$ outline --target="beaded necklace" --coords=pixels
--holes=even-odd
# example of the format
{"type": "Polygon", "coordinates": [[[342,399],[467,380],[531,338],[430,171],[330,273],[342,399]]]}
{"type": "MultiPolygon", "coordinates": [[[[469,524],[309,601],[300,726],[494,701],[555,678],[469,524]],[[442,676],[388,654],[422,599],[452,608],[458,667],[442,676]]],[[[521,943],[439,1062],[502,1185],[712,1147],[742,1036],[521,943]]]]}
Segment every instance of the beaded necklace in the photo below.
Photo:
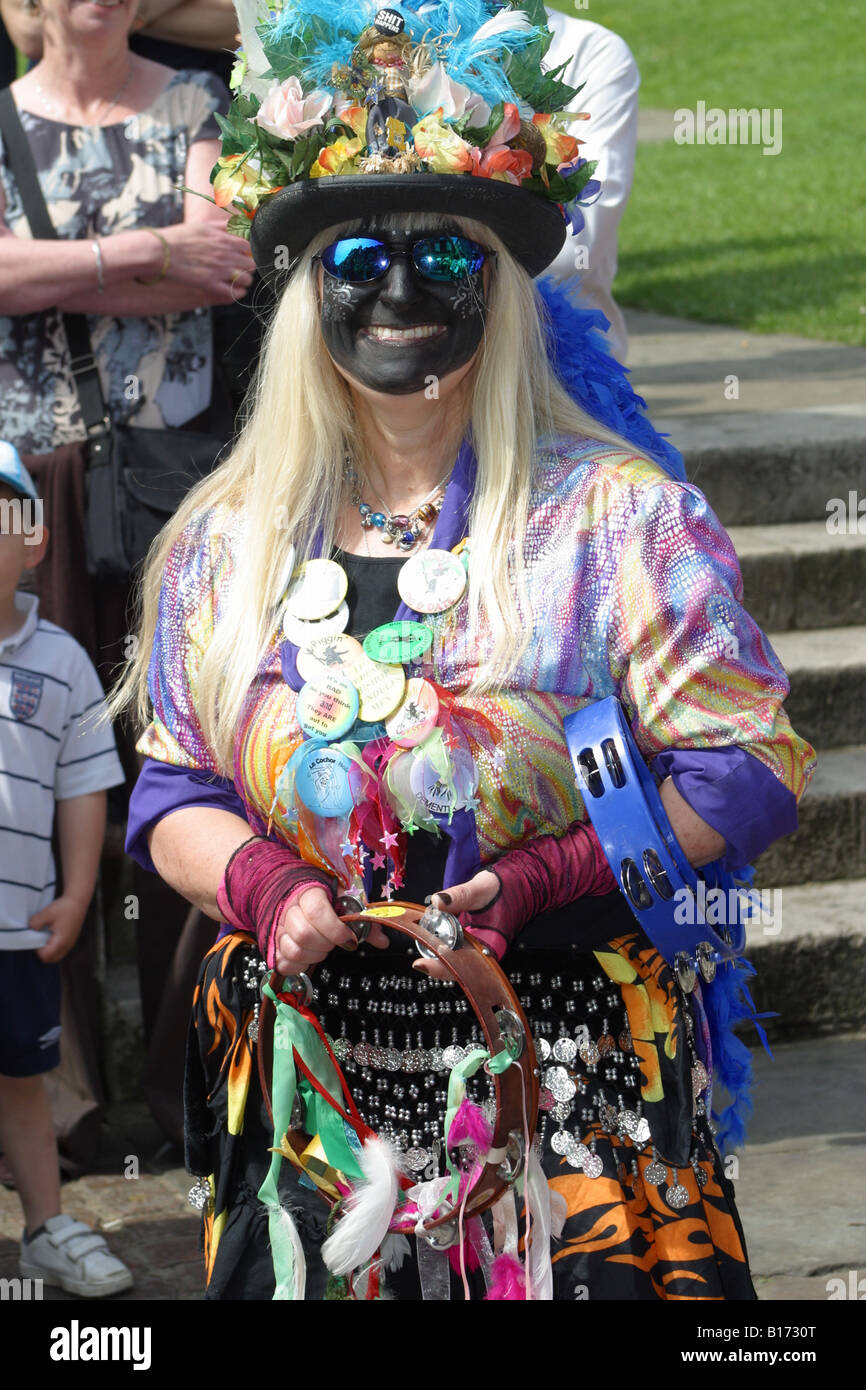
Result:
{"type": "Polygon", "coordinates": [[[436,519],[442,507],[446,486],[454,467],[449,468],[448,472],[409,514],[394,514],[368,481],[368,486],[385,511],[377,511],[362,498],[361,490],[362,480],[359,474],[347,461],[345,465],[345,477],[351,489],[351,502],[359,511],[362,527],[366,530],[373,528],[381,531],[383,544],[395,544],[400,551],[409,552],[416,546],[436,519]]]}

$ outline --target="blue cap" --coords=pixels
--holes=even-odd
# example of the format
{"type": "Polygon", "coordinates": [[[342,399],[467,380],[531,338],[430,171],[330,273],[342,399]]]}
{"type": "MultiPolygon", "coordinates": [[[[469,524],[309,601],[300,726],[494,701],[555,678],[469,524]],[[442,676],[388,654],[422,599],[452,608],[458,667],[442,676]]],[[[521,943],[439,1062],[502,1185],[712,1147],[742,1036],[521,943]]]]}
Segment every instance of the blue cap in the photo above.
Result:
{"type": "Polygon", "coordinates": [[[0,483],[4,483],[10,486],[17,492],[34,500],[38,499],[37,489],[31,476],[22,463],[17,450],[12,444],[0,440],[0,483]]]}

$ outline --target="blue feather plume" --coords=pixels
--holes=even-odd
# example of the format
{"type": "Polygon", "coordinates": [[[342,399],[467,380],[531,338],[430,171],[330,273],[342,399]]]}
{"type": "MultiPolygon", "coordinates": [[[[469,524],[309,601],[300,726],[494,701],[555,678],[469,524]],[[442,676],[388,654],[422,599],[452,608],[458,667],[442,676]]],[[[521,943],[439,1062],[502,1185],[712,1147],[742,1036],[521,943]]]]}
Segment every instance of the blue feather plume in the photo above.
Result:
{"type": "Polygon", "coordinates": [[[724,1154],[745,1144],[745,1123],[752,1109],[750,1093],[753,1082],[751,1050],[734,1031],[737,1024],[746,1021],[754,1025],[768,1055],[772,1057],[764,1031],[757,1015],[746,981],[755,974],[755,969],[743,958],[719,966],[713,983],[702,985],[703,1004],[709,1026],[715,1076],[717,1081],[729,1094],[730,1102],[725,1109],[712,1116],[718,1127],[716,1139],[719,1151],[724,1154]]]}
{"type": "MultiPolygon", "coordinates": [[[[421,14],[399,3],[387,4],[404,18],[407,33],[417,42],[426,36],[442,57],[451,78],[468,86],[493,106],[499,101],[516,102],[517,98],[498,59],[503,52],[520,50],[537,37],[537,28],[505,27],[487,40],[477,40],[477,31],[500,11],[486,0],[445,0],[441,4],[425,5],[421,14]]],[[[315,38],[305,60],[305,72],[313,84],[327,84],[333,63],[346,63],[362,30],[372,22],[381,0],[290,0],[268,28],[271,43],[296,44],[315,23],[315,38]]]]}
{"type": "Polygon", "coordinates": [[[543,278],[536,283],[546,310],[548,352],[559,377],[568,392],[589,415],[626,438],[678,481],[686,481],[683,458],[666,437],[657,432],[645,413],[646,403],[631,387],[628,370],[610,354],[603,335],[609,323],[600,311],[579,307],[570,299],[569,291],[549,278],[543,278]]]}

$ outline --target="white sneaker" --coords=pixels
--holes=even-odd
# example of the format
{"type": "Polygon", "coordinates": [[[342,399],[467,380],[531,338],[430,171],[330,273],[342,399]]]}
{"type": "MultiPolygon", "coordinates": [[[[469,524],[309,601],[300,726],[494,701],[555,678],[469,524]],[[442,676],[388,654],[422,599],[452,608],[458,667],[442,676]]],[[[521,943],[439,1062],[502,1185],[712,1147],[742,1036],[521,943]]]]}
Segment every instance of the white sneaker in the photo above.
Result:
{"type": "Polygon", "coordinates": [[[104,1238],[87,1225],[67,1215],[57,1215],[44,1222],[45,1229],[30,1242],[23,1238],[20,1250],[19,1270],[22,1277],[41,1278],[45,1284],[61,1287],[65,1292],[86,1298],[97,1298],[115,1294],[130,1288],[133,1283],[132,1274],[122,1262],[110,1252],[104,1238]]]}

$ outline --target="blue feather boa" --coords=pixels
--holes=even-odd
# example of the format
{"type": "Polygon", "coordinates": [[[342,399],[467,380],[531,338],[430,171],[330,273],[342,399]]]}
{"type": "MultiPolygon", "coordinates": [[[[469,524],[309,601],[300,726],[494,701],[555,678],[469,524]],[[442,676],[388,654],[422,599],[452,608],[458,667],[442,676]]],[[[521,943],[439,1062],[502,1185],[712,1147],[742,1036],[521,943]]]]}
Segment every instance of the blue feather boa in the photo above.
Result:
{"type": "Polygon", "coordinates": [[[548,278],[535,281],[546,311],[548,352],[557,374],[570,395],[595,420],[627,438],[637,449],[647,455],[675,480],[687,481],[682,457],[665,436],[659,434],[645,414],[646,403],[631,387],[628,370],[610,355],[604,334],[609,322],[601,311],[581,308],[572,301],[573,287],[567,290],[548,278]]]}

